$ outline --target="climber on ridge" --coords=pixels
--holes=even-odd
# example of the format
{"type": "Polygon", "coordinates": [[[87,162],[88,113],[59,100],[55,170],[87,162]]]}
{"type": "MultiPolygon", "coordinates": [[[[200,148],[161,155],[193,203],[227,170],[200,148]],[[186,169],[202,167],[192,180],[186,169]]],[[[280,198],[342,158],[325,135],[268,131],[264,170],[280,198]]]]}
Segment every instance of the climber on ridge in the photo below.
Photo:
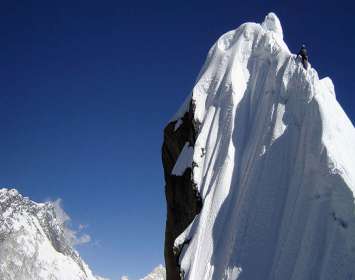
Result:
{"type": "Polygon", "coordinates": [[[307,71],[308,65],[308,57],[307,50],[305,44],[302,44],[302,46],[296,57],[297,59],[300,56],[302,60],[302,64],[305,70],[306,69],[307,71]]]}

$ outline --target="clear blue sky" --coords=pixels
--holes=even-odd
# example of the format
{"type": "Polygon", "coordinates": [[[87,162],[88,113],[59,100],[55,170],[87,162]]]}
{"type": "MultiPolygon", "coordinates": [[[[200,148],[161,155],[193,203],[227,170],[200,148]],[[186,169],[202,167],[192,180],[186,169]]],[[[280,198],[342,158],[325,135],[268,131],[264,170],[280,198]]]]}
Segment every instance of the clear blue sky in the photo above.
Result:
{"type": "Polygon", "coordinates": [[[160,156],[163,127],[180,105],[189,91],[211,45],[222,33],[235,28],[245,21],[262,21],[267,12],[275,11],[282,21],[286,41],[293,52],[297,52],[302,41],[308,45],[310,60],[321,76],[329,75],[334,81],[338,99],[354,123],[355,116],[355,86],[354,69],[355,65],[354,6],[351,1],[233,1],[153,1],[3,1],[0,8],[0,32],[1,36],[0,55],[1,66],[0,101],[0,186],[16,186],[19,191],[37,201],[62,198],[65,209],[73,219],[73,224],[88,224],[87,230],[94,242],[78,247],[81,254],[95,272],[116,280],[124,273],[136,280],[163,261],[163,247],[165,216],[164,184],[160,156]]]}

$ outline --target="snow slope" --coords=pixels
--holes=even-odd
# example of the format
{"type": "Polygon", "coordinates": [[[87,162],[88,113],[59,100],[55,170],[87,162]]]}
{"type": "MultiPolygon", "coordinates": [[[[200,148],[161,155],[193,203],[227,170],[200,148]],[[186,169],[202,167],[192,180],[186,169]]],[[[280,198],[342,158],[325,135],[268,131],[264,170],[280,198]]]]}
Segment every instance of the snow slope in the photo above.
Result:
{"type": "Polygon", "coordinates": [[[193,167],[193,180],[203,200],[203,209],[191,224],[175,241],[175,247],[183,247],[179,261],[184,279],[197,280],[221,279],[266,280],[336,280],[355,279],[355,230],[354,207],[355,173],[355,129],[337,101],[332,81],[328,78],[320,79],[311,65],[306,71],[285,44],[281,25],[276,15],[271,12],[262,24],[247,23],[221,36],[211,49],[190,96],[174,118],[177,122],[176,129],[181,125],[183,114],[187,111],[190,97],[195,105],[194,118],[199,125],[198,137],[192,151],[187,146],[174,169],[175,175],[182,174],[187,167],[193,167]]]}
{"type": "Polygon", "coordinates": [[[103,280],[105,278],[95,277],[88,267],[73,248],[65,233],[66,229],[61,216],[64,213],[59,213],[55,204],[51,203],[36,203],[22,196],[14,189],[0,189],[0,280],[103,280]]]}

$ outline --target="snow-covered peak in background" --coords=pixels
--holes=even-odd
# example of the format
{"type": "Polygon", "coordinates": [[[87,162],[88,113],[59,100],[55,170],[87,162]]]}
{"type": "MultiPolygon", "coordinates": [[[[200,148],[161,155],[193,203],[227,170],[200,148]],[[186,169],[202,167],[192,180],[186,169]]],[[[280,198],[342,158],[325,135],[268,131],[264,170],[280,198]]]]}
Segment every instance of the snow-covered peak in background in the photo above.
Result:
{"type": "MultiPolygon", "coordinates": [[[[38,203],[32,201],[28,198],[21,195],[17,190],[4,188],[0,190],[0,280],[109,280],[109,279],[94,275],[73,247],[74,244],[83,243],[87,239],[87,235],[79,236],[74,231],[67,227],[66,223],[69,219],[69,217],[62,208],[58,200],[54,202],[38,203]]],[[[165,280],[165,268],[160,265],[141,280],[165,280]]]]}
{"type": "MultiPolygon", "coordinates": [[[[165,269],[163,265],[160,265],[153,270],[153,271],[143,278],[139,279],[142,280],[166,280],[166,274],[165,269]]],[[[123,276],[122,275],[121,280],[129,280],[128,276],[123,276]]]]}
{"type": "Polygon", "coordinates": [[[175,247],[179,257],[178,266],[184,279],[195,280],[252,280],[256,279],[271,280],[334,280],[355,279],[355,219],[354,212],[355,170],[355,129],[336,99],[333,83],[330,78],[319,79],[317,72],[310,65],[306,71],[299,60],[289,50],[283,39],[282,27],[276,15],[271,12],[262,24],[247,23],[221,36],[211,49],[190,96],[174,118],[178,124],[175,135],[181,135],[179,128],[186,129],[184,113],[193,108],[193,123],[189,127],[196,127],[197,139],[190,143],[192,161],[177,159],[175,168],[181,175],[187,167],[192,169],[191,179],[203,201],[202,209],[190,225],[175,241],[175,247]]]}
{"type": "Polygon", "coordinates": [[[65,212],[60,212],[57,203],[36,203],[19,194],[16,189],[0,189],[0,279],[6,280],[98,280],[103,278],[95,277],[76,251],[72,247],[72,236],[68,234],[65,224],[67,218],[64,216],[65,212]]]}
{"type": "Polygon", "coordinates": [[[160,265],[154,269],[151,273],[142,279],[140,280],[165,280],[166,278],[166,274],[164,266],[160,265]]]}

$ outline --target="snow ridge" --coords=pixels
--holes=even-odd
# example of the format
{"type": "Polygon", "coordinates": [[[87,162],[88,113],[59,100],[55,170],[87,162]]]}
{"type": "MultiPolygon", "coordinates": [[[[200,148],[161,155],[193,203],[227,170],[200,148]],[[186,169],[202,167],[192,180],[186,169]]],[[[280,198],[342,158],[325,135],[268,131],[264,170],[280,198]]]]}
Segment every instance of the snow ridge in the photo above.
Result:
{"type": "MultiPolygon", "coordinates": [[[[247,23],[221,36],[211,49],[192,92],[192,99],[195,105],[194,119],[201,124],[193,152],[193,179],[203,200],[203,209],[191,224],[175,241],[175,247],[184,245],[179,260],[184,279],[215,280],[257,279],[274,280],[355,279],[355,221],[354,217],[355,165],[355,129],[336,99],[331,78],[319,79],[317,72],[310,66],[306,71],[284,43],[282,28],[276,14],[270,13],[262,24],[247,23]]],[[[182,166],[188,166],[185,152],[175,169],[182,173],[182,166]]],[[[178,120],[186,109],[186,102],[173,119],[178,120]]]]}

